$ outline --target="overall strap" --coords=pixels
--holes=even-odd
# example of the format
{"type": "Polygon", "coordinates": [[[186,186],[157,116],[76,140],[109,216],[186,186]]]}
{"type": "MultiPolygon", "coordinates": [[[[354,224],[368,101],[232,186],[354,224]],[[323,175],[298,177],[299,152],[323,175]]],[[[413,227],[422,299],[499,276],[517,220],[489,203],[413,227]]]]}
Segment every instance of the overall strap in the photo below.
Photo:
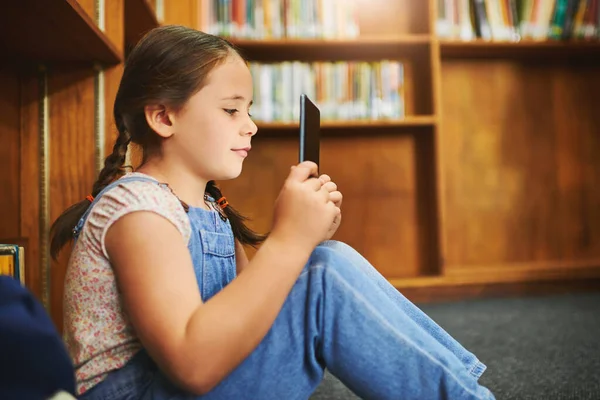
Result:
{"type": "Polygon", "coordinates": [[[142,176],[132,176],[128,177],[124,177],[116,180],[112,182],[103,189],[94,199],[76,225],[73,230],[73,239],[76,241],[78,237],[82,230],[86,220],[93,207],[99,200],[102,196],[105,193],[116,186],[122,183],[134,181],[143,181],[155,183],[160,185],[160,182],[153,178],[142,176]]]}

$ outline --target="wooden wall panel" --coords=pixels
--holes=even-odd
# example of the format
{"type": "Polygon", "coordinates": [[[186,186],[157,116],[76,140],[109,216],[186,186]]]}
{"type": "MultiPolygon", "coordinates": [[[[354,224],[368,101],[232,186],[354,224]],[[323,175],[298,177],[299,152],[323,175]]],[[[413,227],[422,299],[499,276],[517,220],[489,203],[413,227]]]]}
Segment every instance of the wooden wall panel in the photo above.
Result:
{"type": "Polygon", "coordinates": [[[198,27],[198,9],[197,0],[178,0],[177,2],[171,1],[164,1],[164,19],[163,24],[168,25],[173,24],[182,25],[197,29],[198,27]]]}
{"type": "Polygon", "coordinates": [[[19,192],[20,184],[19,175],[20,155],[19,151],[20,143],[20,92],[18,74],[8,69],[2,68],[0,72],[0,115],[0,185],[2,193],[0,197],[0,244],[4,239],[17,238],[20,230],[19,211],[19,192]]]}
{"type": "MultiPolygon", "coordinates": [[[[105,136],[105,154],[108,155],[112,152],[112,148],[116,140],[118,134],[113,117],[113,112],[114,102],[123,71],[123,65],[122,63],[105,70],[105,111],[106,109],[105,124],[106,129],[105,136]]],[[[106,33],[109,38],[116,46],[119,51],[123,51],[125,41],[123,20],[124,18],[124,0],[112,0],[106,4],[106,33]]]]}
{"type": "MultiPolygon", "coordinates": [[[[77,0],[77,1],[83,9],[93,21],[97,21],[96,16],[96,0],[77,0]]],[[[109,3],[114,0],[109,0],[105,3],[109,3]]]]}
{"type": "Polygon", "coordinates": [[[124,48],[124,0],[110,0],[105,2],[105,29],[104,31],[106,35],[114,45],[119,52],[123,52],[124,48]]]}
{"type": "Polygon", "coordinates": [[[123,63],[116,66],[105,70],[105,106],[106,114],[105,118],[106,122],[105,124],[106,128],[105,137],[105,156],[110,155],[118,134],[113,115],[114,102],[118,89],[119,84],[123,73],[123,63]]]}
{"type": "MultiPolygon", "coordinates": [[[[422,252],[421,229],[427,229],[429,222],[419,208],[422,200],[418,195],[417,147],[413,135],[391,131],[386,134],[356,135],[328,135],[322,139],[321,172],[331,175],[344,195],[342,224],[334,239],[341,240],[354,247],[374,263],[380,272],[389,278],[410,277],[420,275],[430,261],[422,252]]],[[[243,174],[234,181],[220,182],[221,189],[231,202],[252,219],[251,226],[261,232],[267,232],[271,228],[273,205],[291,166],[297,163],[298,146],[296,136],[279,137],[257,137],[253,142],[253,149],[245,164],[243,174]]]]}
{"type": "MultiPolygon", "coordinates": [[[[48,89],[50,94],[50,219],[54,221],[64,209],[77,202],[83,200],[90,190],[95,179],[94,100],[94,72],[91,68],[66,71],[54,72],[49,75],[48,89]]],[[[62,302],[64,279],[69,252],[63,251],[59,261],[51,264],[51,314],[57,326],[62,328],[62,302]]]]}
{"type": "Polygon", "coordinates": [[[21,179],[20,196],[20,207],[21,231],[20,235],[28,240],[25,253],[26,275],[26,285],[37,297],[41,301],[43,301],[42,281],[40,272],[40,190],[40,168],[39,113],[40,109],[39,96],[40,90],[37,76],[35,71],[21,73],[21,144],[20,153],[21,157],[20,174],[21,179]]]}
{"type": "Polygon", "coordinates": [[[469,266],[557,260],[600,259],[600,126],[600,96],[600,71],[597,66],[575,63],[488,60],[484,61],[444,61],[442,67],[442,109],[443,161],[445,233],[448,245],[445,261],[448,268],[469,266]]]}

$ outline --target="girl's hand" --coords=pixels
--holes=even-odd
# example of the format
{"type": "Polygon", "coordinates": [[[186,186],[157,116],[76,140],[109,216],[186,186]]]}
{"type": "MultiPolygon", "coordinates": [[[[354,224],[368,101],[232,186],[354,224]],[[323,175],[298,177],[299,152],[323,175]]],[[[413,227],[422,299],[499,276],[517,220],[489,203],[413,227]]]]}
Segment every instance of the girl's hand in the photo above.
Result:
{"type": "Polygon", "coordinates": [[[280,192],[275,204],[273,225],[270,236],[296,244],[304,250],[311,252],[319,243],[329,238],[331,228],[335,220],[339,218],[340,210],[331,200],[330,185],[324,185],[320,179],[315,177],[317,173],[317,165],[312,162],[304,162],[293,167],[280,192]]]}
{"type": "Polygon", "coordinates": [[[340,213],[337,215],[329,229],[326,239],[331,239],[339,227],[341,223],[341,208],[343,197],[342,193],[338,190],[337,186],[331,179],[328,175],[324,174],[319,177],[324,188],[329,192],[329,199],[339,210],[340,208],[340,213]]]}

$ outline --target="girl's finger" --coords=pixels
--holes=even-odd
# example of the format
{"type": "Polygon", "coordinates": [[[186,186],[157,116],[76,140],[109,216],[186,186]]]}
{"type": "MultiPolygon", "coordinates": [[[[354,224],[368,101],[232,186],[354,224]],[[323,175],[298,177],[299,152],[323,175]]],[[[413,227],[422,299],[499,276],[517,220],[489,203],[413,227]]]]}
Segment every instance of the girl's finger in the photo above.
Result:
{"type": "Polygon", "coordinates": [[[341,207],[343,196],[341,192],[337,191],[334,191],[329,193],[329,200],[333,202],[338,208],[341,207]]]}
{"type": "Polygon", "coordinates": [[[330,192],[336,191],[337,190],[337,186],[334,182],[330,181],[326,183],[322,186],[330,192]]]}
{"type": "Polygon", "coordinates": [[[330,176],[326,175],[327,174],[322,174],[319,178],[323,184],[324,184],[331,181],[331,180],[330,176]]]}

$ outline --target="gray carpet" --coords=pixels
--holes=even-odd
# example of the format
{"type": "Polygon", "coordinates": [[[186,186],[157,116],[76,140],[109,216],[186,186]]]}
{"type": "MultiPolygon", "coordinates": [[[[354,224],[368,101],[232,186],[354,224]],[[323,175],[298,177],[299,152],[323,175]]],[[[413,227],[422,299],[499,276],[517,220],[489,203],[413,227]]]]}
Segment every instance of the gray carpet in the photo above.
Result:
{"type": "MultiPolygon", "coordinates": [[[[420,305],[421,309],[479,357],[489,367],[479,381],[491,390],[498,400],[525,400],[529,399],[550,400],[576,399],[591,400],[600,400],[600,293],[587,293],[538,297],[476,300],[439,304],[420,305]]],[[[344,400],[357,398],[340,381],[326,373],[326,377],[310,400],[344,400]]]]}

